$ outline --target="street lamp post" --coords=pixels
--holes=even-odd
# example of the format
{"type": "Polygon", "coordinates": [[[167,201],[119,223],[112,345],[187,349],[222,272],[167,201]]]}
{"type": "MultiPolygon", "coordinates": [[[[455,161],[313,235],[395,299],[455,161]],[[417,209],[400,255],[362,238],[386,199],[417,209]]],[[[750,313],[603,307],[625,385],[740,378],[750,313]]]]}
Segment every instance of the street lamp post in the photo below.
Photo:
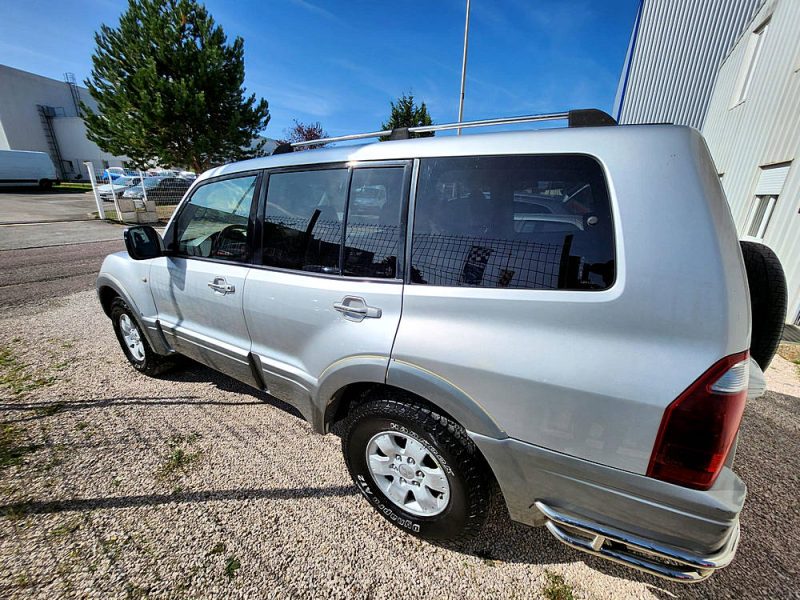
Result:
{"type": "MultiPolygon", "coordinates": [[[[458,122],[463,122],[463,108],[465,93],[466,65],[467,63],[468,39],[470,14],[470,0],[466,0],[466,16],[464,34],[463,54],[460,93],[458,115],[458,122]]],[[[461,135],[461,128],[458,128],[457,135],[461,135]]]]}

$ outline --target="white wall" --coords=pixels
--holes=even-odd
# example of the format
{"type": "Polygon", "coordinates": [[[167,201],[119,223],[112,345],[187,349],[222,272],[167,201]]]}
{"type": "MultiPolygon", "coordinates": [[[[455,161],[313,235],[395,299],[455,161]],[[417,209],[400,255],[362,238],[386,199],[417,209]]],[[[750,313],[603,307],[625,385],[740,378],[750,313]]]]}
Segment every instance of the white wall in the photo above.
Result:
{"type": "MultiPolygon", "coordinates": [[[[86,138],[83,122],[78,116],[69,87],[65,82],[43,77],[0,64],[0,149],[10,149],[40,151],[50,153],[50,149],[38,110],[37,105],[51,106],[57,109],[59,115],[52,120],[62,158],[68,160],[91,160],[101,167],[103,160],[108,160],[111,165],[119,165],[127,157],[116,157],[104,152],[86,138]]],[[[86,88],[78,87],[82,101],[92,107],[97,106],[86,88]]]]}
{"type": "Polygon", "coordinates": [[[84,179],[89,177],[82,162],[89,161],[93,162],[96,170],[103,168],[103,160],[107,161],[109,166],[123,166],[123,162],[128,159],[124,157],[118,157],[101,150],[86,137],[86,127],[84,121],[78,117],[64,117],[53,119],[52,123],[59,143],[62,159],[71,161],[74,165],[73,169],[79,168],[84,179]]]}
{"type": "Polygon", "coordinates": [[[721,66],[706,117],[703,131],[719,172],[724,175],[722,181],[740,236],[746,233],[747,221],[761,167],[773,164],[791,162],[788,175],[762,241],[771,247],[780,258],[787,276],[789,291],[788,321],[794,321],[800,312],[800,189],[800,0],[769,0],[756,15],[721,66]],[[737,86],[751,33],[762,26],[768,18],[769,23],[746,98],[740,103],[736,103],[737,86]]]}
{"type": "Polygon", "coordinates": [[[621,78],[615,102],[615,113],[622,124],[653,123],[672,123],[700,128],[711,96],[718,65],[763,0],[643,0],[637,28],[632,35],[632,42],[621,78]]]}

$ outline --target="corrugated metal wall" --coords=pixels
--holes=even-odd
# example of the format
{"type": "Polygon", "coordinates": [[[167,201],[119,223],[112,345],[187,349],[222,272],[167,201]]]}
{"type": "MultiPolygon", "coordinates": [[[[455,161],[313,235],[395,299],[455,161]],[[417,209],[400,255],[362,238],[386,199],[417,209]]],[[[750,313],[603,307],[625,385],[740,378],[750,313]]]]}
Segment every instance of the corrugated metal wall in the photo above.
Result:
{"type": "Polygon", "coordinates": [[[780,257],[789,283],[789,321],[794,321],[800,312],[800,190],[800,41],[800,0],[769,0],[750,23],[746,31],[722,64],[709,106],[703,131],[719,172],[724,173],[723,184],[740,236],[745,234],[746,222],[760,176],[761,167],[791,161],[789,171],[763,239],[780,257]],[[735,105],[735,95],[744,57],[751,32],[761,27],[768,18],[769,23],[747,95],[743,102],[735,105]]]}
{"type": "Polygon", "coordinates": [[[638,31],[634,32],[635,40],[628,58],[627,75],[623,74],[618,95],[618,119],[620,123],[647,123],[668,122],[692,126],[699,129],[702,125],[715,80],[718,66],[763,0],[644,0],[639,17],[638,31]]]}

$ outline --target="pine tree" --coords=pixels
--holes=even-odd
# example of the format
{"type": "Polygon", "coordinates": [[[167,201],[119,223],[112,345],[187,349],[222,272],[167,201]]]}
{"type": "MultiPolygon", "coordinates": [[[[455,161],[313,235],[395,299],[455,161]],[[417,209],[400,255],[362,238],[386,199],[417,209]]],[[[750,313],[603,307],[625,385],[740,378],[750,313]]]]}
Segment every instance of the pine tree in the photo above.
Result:
{"type": "Polygon", "coordinates": [[[263,154],[264,139],[259,141],[258,136],[270,119],[267,101],[252,95],[245,97],[244,82],[243,41],[239,36],[230,45],[222,28],[216,24],[204,6],[193,0],[129,0],[127,11],[121,16],[117,29],[104,25],[95,35],[96,46],[91,77],[84,82],[97,103],[97,112],[83,105],[89,138],[105,151],[118,155],[126,155],[138,166],[157,164],[192,168],[199,173],[213,165],[263,154]]]}
{"type": "MultiPolygon", "coordinates": [[[[382,130],[388,130],[398,128],[432,125],[433,122],[427,110],[426,104],[423,102],[418,107],[415,103],[413,93],[405,93],[395,102],[391,102],[391,113],[388,121],[382,124],[382,130]]],[[[423,133],[411,134],[411,137],[429,137],[435,134],[431,132],[429,133],[423,133]]],[[[388,140],[388,137],[380,137],[382,141],[388,140]]]]}

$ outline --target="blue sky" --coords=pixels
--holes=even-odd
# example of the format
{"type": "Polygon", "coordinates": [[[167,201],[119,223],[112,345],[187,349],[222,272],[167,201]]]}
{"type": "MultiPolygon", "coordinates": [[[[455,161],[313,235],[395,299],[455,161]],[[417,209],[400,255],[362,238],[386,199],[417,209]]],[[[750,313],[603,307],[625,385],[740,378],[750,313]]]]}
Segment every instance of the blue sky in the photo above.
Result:
{"type": "MultiPolygon", "coordinates": [[[[301,121],[320,121],[331,135],[376,130],[389,114],[389,101],[408,90],[426,102],[435,123],[457,120],[465,4],[464,0],[407,0],[403,2],[296,0],[211,0],[205,3],[231,39],[238,34],[245,39],[246,87],[269,101],[272,119],[264,134],[279,139],[295,118],[301,121]]],[[[466,120],[589,107],[611,110],[639,0],[472,0],[468,70],[464,116],[466,120]]],[[[120,0],[49,1],[33,0],[0,0],[0,63],[59,79],[69,70],[81,82],[90,74],[93,33],[102,22],[114,26],[127,3],[120,0]]]]}

